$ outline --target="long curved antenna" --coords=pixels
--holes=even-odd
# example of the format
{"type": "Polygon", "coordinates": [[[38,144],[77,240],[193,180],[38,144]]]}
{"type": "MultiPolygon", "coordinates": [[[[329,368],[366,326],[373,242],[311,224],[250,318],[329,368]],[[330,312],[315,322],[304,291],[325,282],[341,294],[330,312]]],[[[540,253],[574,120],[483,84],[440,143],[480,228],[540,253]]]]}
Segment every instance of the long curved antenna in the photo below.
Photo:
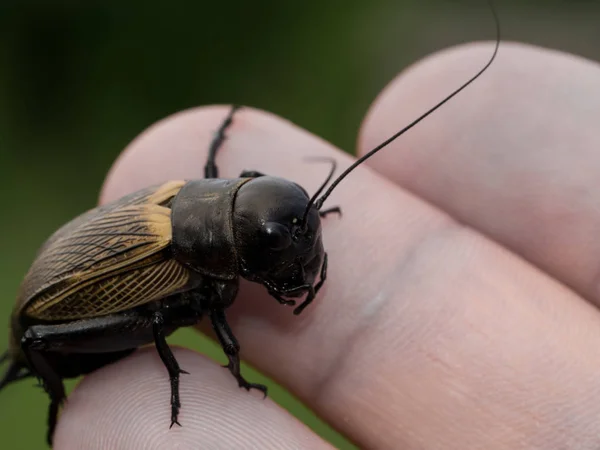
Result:
{"type": "Polygon", "coordinates": [[[315,202],[321,193],[329,183],[334,174],[337,167],[337,163],[334,158],[322,157],[309,157],[305,160],[316,161],[322,161],[331,163],[331,168],[329,173],[327,177],[309,201],[307,205],[300,223],[299,229],[304,233],[307,224],[306,220],[311,207],[315,202]]]}
{"type": "Polygon", "coordinates": [[[358,166],[409,130],[442,106],[473,82],[491,65],[497,55],[500,42],[500,25],[497,13],[491,0],[488,1],[492,12],[496,27],[496,44],[492,56],[482,69],[475,75],[465,83],[433,107],[395,134],[380,144],[357,160],[350,166],[334,181],[323,195],[319,199],[314,202],[315,208],[320,209],[325,201],[342,180],[358,166]]]}

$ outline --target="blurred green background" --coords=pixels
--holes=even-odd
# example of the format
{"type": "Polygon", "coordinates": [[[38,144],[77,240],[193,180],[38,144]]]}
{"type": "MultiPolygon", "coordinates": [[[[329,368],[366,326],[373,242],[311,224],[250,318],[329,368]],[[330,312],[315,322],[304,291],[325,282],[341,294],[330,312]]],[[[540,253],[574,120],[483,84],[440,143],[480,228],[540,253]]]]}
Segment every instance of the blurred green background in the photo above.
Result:
{"type": "MultiPolygon", "coordinates": [[[[8,333],[7,320],[20,282],[38,246],[56,227],[95,204],[104,175],[123,147],[150,124],[174,112],[197,105],[236,102],[269,110],[285,117],[351,152],[364,112],[379,91],[403,68],[433,51],[464,42],[493,38],[494,27],[486,1],[344,0],[289,2],[246,1],[170,3],[152,1],[143,3],[89,2],[84,6],[66,2],[13,2],[6,0],[0,4],[0,300],[0,347],[5,348],[8,333]]],[[[504,38],[558,48],[600,61],[600,1],[497,1],[504,38]]],[[[17,384],[0,393],[0,447],[7,449],[44,449],[47,397],[29,381],[17,384]]],[[[354,448],[279,387],[271,387],[272,397],[341,449],[354,448]]],[[[175,335],[171,341],[194,348],[221,360],[221,353],[212,343],[185,329],[175,335]]]]}

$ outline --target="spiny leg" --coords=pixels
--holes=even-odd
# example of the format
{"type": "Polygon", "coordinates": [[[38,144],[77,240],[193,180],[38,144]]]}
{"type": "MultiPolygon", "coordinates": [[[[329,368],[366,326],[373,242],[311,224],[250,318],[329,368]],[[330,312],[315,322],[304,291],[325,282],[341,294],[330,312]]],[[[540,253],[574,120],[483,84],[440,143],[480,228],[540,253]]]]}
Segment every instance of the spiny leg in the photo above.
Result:
{"type": "Polygon", "coordinates": [[[0,380],[0,391],[9,384],[33,376],[30,370],[23,364],[13,360],[12,359],[8,350],[0,356],[0,365],[8,361],[10,362],[9,366],[0,380]]]}
{"type": "Polygon", "coordinates": [[[218,339],[223,349],[229,360],[227,367],[238,382],[239,387],[243,387],[248,391],[253,388],[261,391],[266,398],[267,392],[267,387],[263,385],[247,382],[242,376],[240,372],[240,362],[239,353],[240,347],[227,322],[225,314],[223,310],[213,310],[210,314],[210,319],[218,339]]]}
{"type": "MultiPolygon", "coordinates": [[[[65,324],[41,325],[35,325],[28,328],[21,339],[21,346],[29,367],[20,373],[16,374],[16,378],[26,377],[31,374],[37,376],[39,383],[49,395],[50,399],[48,418],[47,443],[51,445],[59,410],[66,397],[62,379],[65,375],[60,372],[66,368],[50,363],[52,351],[85,351],[86,337],[105,339],[110,333],[105,332],[110,329],[111,325],[116,326],[116,330],[121,330],[122,325],[128,325],[130,319],[126,316],[105,316],[100,318],[83,320],[65,324]],[[79,339],[73,340],[71,335],[77,335],[79,339]]],[[[124,340],[122,336],[118,334],[119,338],[116,342],[121,346],[124,340]]]]}
{"type": "Polygon", "coordinates": [[[22,380],[34,376],[29,369],[16,362],[12,362],[3,377],[0,381],[0,390],[4,388],[8,384],[22,380]]]}
{"type": "Polygon", "coordinates": [[[64,386],[60,377],[52,367],[43,353],[47,346],[43,338],[35,337],[30,328],[25,333],[21,341],[21,346],[30,366],[38,377],[45,390],[50,398],[50,402],[48,414],[47,444],[52,447],[52,440],[57,422],[57,418],[60,406],[64,401],[66,397],[64,386]]]}
{"type": "Polygon", "coordinates": [[[319,212],[319,216],[323,218],[330,214],[335,213],[339,214],[341,217],[342,213],[341,209],[339,206],[335,206],[324,210],[320,210],[319,212]]]}
{"type": "Polygon", "coordinates": [[[171,386],[171,423],[170,428],[175,424],[182,426],[178,421],[179,410],[181,406],[179,392],[179,375],[188,373],[180,368],[178,363],[167,343],[164,332],[164,318],[161,312],[155,312],[153,318],[153,330],[155,345],[161,359],[169,374],[171,386]]]}
{"type": "Polygon", "coordinates": [[[228,115],[222,123],[216,133],[211,143],[209,150],[208,158],[204,169],[205,173],[205,178],[218,178],[218,169],[215,162],[216,154],[219,149],[222,145],[225,139],[225,132],[232,122],[235,112],[241,107],[238,105],[233,105],[228,115]]]}
{"type": "MultiPolygon", "coordinates": [[[[171,332],[174,324],[171,320],[165,330],[160,324],[161,320],[150,320],[146,312],[117,314],[81,320],[60,324],[33,325],[26,330],[21,344],[29,366],[51,397],[48,438],[50,440],[53,433],[60,404],[65,398],[62,378],[88,373],[128,355],[136,348],[147,343],[155,342],[160,356],[167,367],[170,375],[174,372],[178,373],[186,373],[179,368],[165,341],[165,332],[171,332]],[[58,352],[69,355],[69,361],[76,362],[77,369],[59,364],[55,367],[49,363],[52,352],[58,352]],[[170,356],[176,364],[174,368],[168,364],[170,356]],[[104,351],[95,356],[89,355],[100,350],[104,351]]],[[[187,319],[180,326],[190,325],[191,321],[187,319]]]]}

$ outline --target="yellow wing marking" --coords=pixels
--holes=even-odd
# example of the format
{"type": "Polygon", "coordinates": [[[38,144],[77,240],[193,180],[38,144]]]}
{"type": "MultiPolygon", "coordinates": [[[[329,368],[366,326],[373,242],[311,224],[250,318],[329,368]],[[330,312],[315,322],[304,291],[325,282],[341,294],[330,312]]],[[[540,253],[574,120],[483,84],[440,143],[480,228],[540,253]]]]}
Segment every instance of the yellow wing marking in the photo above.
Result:
{"type": "Polygon", "coordinates": [[[78,282],[120,269],[163,249],[171,242],[171,232],[170,209],[155,205],[132,205],[104,215],[98,216],[74,230],[67,236],[54,242],[38,257],[32,266],[25,282],[23,296],[30,298],[58,283],[70,278],[73,283],[78,282]]]}
{"type": "Polygon", "coordinates": [[[25,310],[28,316],[44,320],[61,320],[80,319],[124,311],[149,302],[163,298],[179,291],[187,285],[189,280],[189,271],[174,260],[167,260],[148,266],[136,268],[107,276],[99,279],[92,279],[77,285],[59,297],[54,297],[50,302],[35,301],[25,310]]]}
{"type": "Polygon", "coordinates": [[[41,247],[38,253],[38,256],[44,252],[48,247],[56,241],[67,236],[73,231],[96,217],[104,215],[125,207],[133,205],[154,204],[159,205],[177,194],[186,181],[180,180],[175,181],[170,181],[160,185],[151,186],[129,194],[115,201],[92,209],[80,215],[64,225],[60,228],[52,235],[48,239],[41,247]]]}
{"type": "Polygon", "coordinates": [[[149,195],[147,199],[147,203],[155,204],[159,205],[175,196],[183,186],[187,182],[182,180],[177,180],[175,181],[170,181],[163,184],[150,195],[149,195]]]}
{"type": "Polygon", "coordinates": [[[136,263],[156,254],[160,261],[166,258],[161,253],[170,243],[172,238],[170,208],[163,206],[179,191],[186,181],[171,181],[160,185],[140,190],[118,200],[91,210],[66,224],[51,236],[40,250],[21,286],[15,313],[32,303],[36,303],[36,308],[42,308],[48,302],[56,302],[61,300],[67,292],[89,280],[103,278],[110,274],[136,267],[136,263]]]}

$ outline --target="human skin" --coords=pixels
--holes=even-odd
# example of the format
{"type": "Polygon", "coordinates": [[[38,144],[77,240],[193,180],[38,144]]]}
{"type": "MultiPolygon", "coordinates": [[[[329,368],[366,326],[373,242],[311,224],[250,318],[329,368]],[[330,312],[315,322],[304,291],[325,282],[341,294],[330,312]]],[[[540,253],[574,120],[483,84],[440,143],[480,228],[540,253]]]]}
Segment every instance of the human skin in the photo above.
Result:
{"type": "MultiPolygon", "coordinates": [[[[600,445],[600,317],[595,305],[599,304],[600,198],[597,180],[600,173],[600,65],[573,56],[530,46],[502,43],[496,63],[472,86],[356,171],[335,190],[324,206],[341,205],[343,217],[329,216],[323,221],[324,244],[329,254],[329,278],[315,302],[298,318],[254,284],[243,282],[239,298],[229,311],[230,323],[241,344],[243,358],[296,394],[314,411],[360,447],[371,449],[545,449],[598,449],[600,445]]],[[[70,396],[55,433],[55,449],[323,449],[332,447],[270,400],[238,388],[233,378],[218,364],[187,349],[174,351],[187,375],[181,377],[181,427],[169,429],[168,376],[152,346],[86,377],[70,396]]],[[[200,177],[209,142],[229,107],[212,105],[179,113],[154,125],[129,145],[109,173],[100,198],[102,204],[155,182],[200,177]]],[[[326,174],[328,168],[303,162],[303,156],[334,156],[344,168],[353,160],[319,138],[271,114],[247,108],[238,112],[217,161],[223,177],[234,177],[247,168],[295,180],[313,193],[326,174]]],[[[360,132],[358,152],[363,153],[405,125],[474,74],[492,52],[491,43],[455,47],[425,59],[398,76],[373,103],[360,132]]]]}

